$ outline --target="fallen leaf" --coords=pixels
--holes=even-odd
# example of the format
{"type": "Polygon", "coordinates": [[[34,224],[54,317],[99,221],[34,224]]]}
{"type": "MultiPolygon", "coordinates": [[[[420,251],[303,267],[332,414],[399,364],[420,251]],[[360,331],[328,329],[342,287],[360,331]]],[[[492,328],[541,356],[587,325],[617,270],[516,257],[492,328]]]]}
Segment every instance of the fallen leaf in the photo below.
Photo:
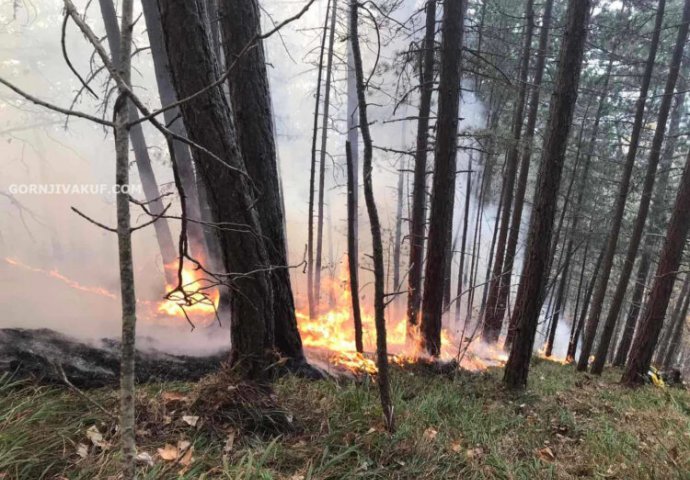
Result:
{"type": "Polygon", "coordinates": [[[88,448],[87,444],[79,443],[76,450],[77,455],[83,459],[87,457],[88,455],[88,448]]]}
{"type": "Polygon", "coordinates": [[[195,427],[196,426],[199,419],[199,416],[194,416],[186,415],[182,417],[182,420],[189,425],[193,427],[195,427]]]}
{"type": "Polygon", "coordinates": [[[166,403],[177,401],[181,401],[183,402],[188,400],[187,396],[183,394],[178,392],[174,392],[170,391],[171,392],[163,392],[161,396],[162,400],[166,403]]]}
{"type": "Polygon", "coordinates": [[[553,451],[552,451],[550,447],[545,447],[537,451],[537,455],[543,460],[549,461],[553,461],[555,459],[555,455],[553,451]]]}
{"type": "Polygon", "coordinates": [[[424,431],[423,436],[425,440],[429,441],[433,441],[436,437],[438,435],[438,431],[430,427],[424,431]]]}
{"type": "Polygon", "coordinates": [[[226,440],[223,450],[226,454],[232,451],[234,446],[235,436],[235,432],[233,431],[231,432],[230,432],[226,440]]]}
{"type": "Polygon", "coordinates": [[[109,446],[104,440],[102,435],[96,426],[93,425],[87,429],[86,434],[87,438],[91,441],[94,446],[105,449],[109,446]]]}
{"type": "Polygon", "coordinates": [[[147,452],[141,452],[136,455],[136,461],[139,463],[143,463],[148,465],[149,466],[153,466],[154,462],[152,456],[147,452]]]}
{"type": "Polygon", "coordinates": [[[463,447],[461,443],[462,442],[456,441],[451,443],[451,450],[456,453],[460,453],[463,447]]]}
{"type": "Polygon", "coordinates": [[[466,452],[466,456],[470,459],[478,458],[479,457],[484,453],[482,448],[481,447],[477,447],[472,449],[468,449],[466,452]]]}
{"type": "Polygon", "coordinates": [[[158,455],[165,461],[173,461],[177,459],[178,455],[178,450],[176,446],[170,444],[166,444],[163,448],[158,448],[157,451],[158,455]]]}
{"type": "Polygon", "coordinates": [[[179,461],[180,464],[186,467],[190,465],[193,459],[192,457],[193,455],[194,447],[190,446],[182,456],[179,461]]]}

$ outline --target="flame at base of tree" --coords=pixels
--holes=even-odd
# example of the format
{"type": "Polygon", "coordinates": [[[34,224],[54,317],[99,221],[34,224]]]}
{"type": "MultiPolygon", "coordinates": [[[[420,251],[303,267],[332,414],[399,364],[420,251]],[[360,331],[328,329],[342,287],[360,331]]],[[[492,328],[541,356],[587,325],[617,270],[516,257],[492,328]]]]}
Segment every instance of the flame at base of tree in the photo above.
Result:
{"type": "MultiPolygon", "coordinates": [[[[375,341],[374,311],[371,306],[362,301],[362,326],[365,354],[356,353],[351,297],[347,270],[337,279],[323,279],[319,315],[314,319],[309,319],[308,308],[298,308],[296,312],[298,327],[308,356],[315,355],[327,358],[330,364],[355,372],[375,374],[377,370],[374,359],[375,341]]],[[[137,299],[138,317],[145,322],[174,327],[182,327],[190,323],[197,327],[207,327],[218,321],[219,290],[203,271],[185,263],[182,273],[182,293],[176,285],[166,285],[167,296],[161,300],[137,299]]],[[[441,354],[437,360],[444,362],[458,361],[462,368],[473,371],[480,371],[492,366],[502,366],[507,359],[507,354],[497,345],[489,345],[467,338],[461,341],[447,328],[442,333],[442,345],[441,354]]],[[[392,303],[387,309],[388,322],[387,337],[391,363],[405,366],[420,360],[432,360],[420,349],[417,332],[409,332],[404,312],[392,303]]],[[[104,297],[110,301],[117,300],[118,295],[102,287],[85,285],[69,278],[55,269],[43,269],[32,266],[13,258],[5,257],[5,261],[8,265],[51,278],[79,291],[104,297]]],[[[297,298],[298,305],[307,305],[306,300],[297,298]]],[[[177,264],[168,267],[174,269],[177,276],[177,264]]]]}
{"type": "MultiPolygon", "coordinates": [[[[365,354],[356,352],[351,293],[347,271],[345,268],[338,279],[322,279],[322,291],[319,301],[320,309],[316,318],[310,319],[305,299],[298,299],[298,304],[306,306],[296,311],[299,330],[305,347],[321,352],[328,352],[330,363],[344,367],[350,370],[374,374],[377,370],[373,358],[376,342],[375,334],[374,313],[372,306],[363,303],[361,308],[363,339],[365,354]]],[[[460,343],[449,329],[443,328],[441,336],[441,353],[437,360],[444,362],[457,360],[462,368],[473,371],[483,370],[491,366],[502,366],[507,359],[507,355],[500,347],[487,345],[469,338],[460,343]]],[[[388,350],[391,354],[391,362],[403,366],[419,360],[431,360],[419,346],[419,332],[409,332],[405,315],[392,305],[387,308],[387,338],[388,350]]]]}

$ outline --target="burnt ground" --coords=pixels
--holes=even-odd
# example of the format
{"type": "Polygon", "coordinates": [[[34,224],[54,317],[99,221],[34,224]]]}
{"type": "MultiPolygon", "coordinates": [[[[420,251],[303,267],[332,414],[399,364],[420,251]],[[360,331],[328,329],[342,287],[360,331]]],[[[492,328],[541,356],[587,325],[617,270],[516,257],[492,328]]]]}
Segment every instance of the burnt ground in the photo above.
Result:
{"type": "MultiPolygon", "coordinates": [[[[93,388],[118,385],[119,381],[119,341],[107,338],[89,343],[77,340],[50,329],[33,329],[7,328],[0,330],[0,375],[7,374],[17,379],[32,378],[46,384],[64,384],[60,367],[72,383],[79,388],[93,388]]],[[[218,369],[219,365],[228,357],[228,352],[220,352],[207,356],[176,355],[150,349],[137,351],[136,381],[140,383],[180,381],[194,381],[218,369]]]]}

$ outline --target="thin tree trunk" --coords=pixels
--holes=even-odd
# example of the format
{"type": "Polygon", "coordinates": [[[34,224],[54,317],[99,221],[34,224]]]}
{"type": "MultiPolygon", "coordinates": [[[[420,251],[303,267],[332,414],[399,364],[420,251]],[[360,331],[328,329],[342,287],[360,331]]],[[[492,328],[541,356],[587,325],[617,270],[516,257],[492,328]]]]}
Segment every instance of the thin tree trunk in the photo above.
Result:
{"type": "Polygon", "coordinates": [[[686,0],[682,21],[680,25],[670,64],[669,71],[657,119],[642,190],[640,204],[628,245],[626,256],[610,306],[608,315],[605,322],[591,370],[593,374],[600,375],[603,371],[612,336],[623,302],[642,237],[651,202],[653,189],[658,165],[661,157],[666,126],[673,99],[676,83],[680,70],[684,47],[688,34],[690,18],[690,0],[686,0]]]}
{"type": "Polygon", "coordinates": [[[356,209],[355,197],[357,193],[354,181],[355,176],[354,172],[355,166],[352,157],[351,144],[346,140],[347,178],[348,185],[347,196],[347,204],[348,214],[347,219],[348,231],[347,235],[348,245],[348,256],[349,278],[352,306],[355,337],[356,351],[363,354],[363,338],[361,314],[359,296],[358,267],[356,256],[357,249],[356,232],[355,227],[356,209]]]}
{"type": "MultiPolygon", "coordinates": [[[[136,306],[130,222],[130,201],[126,188],[129,184],[129,131],[128,124],[132,110],[124,89],[119,88],[119,95],[114,107],[115,123],[114,131],[116,155],[116,168],[115,181],[118,191],[116,195],[118,247],[122,316],[121,358],[120,372],[120,430],[123,460],[122,473],[124,480],[132,480],[136,477],[135,400],[135,370],[136,306]]],[[[133,18],[133,0],[123,0],[121,26],[118,30],[119,45],[116,52],[111,49],[111,54],[125,85],[131,85],[131,61],[133,18]]],[[[114,37],[110,44],[116,43],[114,37]]]]}
{"type": "Polygon", "coordinates": [[[552,234],[556,203],[565,156],[567,141],[578,92],[581,67],[587,32],[591,0],[569,0],[566,17],[565,30],[558,63],[559,66],[552,98],[549,120],[545,137],[542,156],[528,238],[525,265],[516,300],[513,314],[516,318],[516,334],[505,370],[503,381],[510,388],[522,388],[526,386],[537,326],[548,260],[543,254],[549,250],[552,234]]]}
{"type": "Polygon", "coordinates": [[[580,314],[577,320],[577,325],[573,333],[570,338],[566,358],[567,361],[574,361],[578,345],[590,304],[590,301],[594,290],[605,252],[605,247],[600,252],[598,256],[583,300],[580,314]]]}
{"type": "Polygon", "coordinates": [[[226,64],[234,66],[227,77],[240,147],[248,174],[257,190],[256,209],[272,271],[269,277],[273,299],[274,341],[279,353],[301,365],[305,362],[301,339],[297,328],[293,295],[291,286],[286,237],[284,229],[284,215],[279,176],[271,100],[263,45],[261,41],[248,50],[243,52],[244,47],[261,33],[259,3],[255,0],[220,0],[220,21],[224,40],[223,49],[226,55],[226,64]]]}
{"type": "Polygon", "coordinates": [[[323,105],[323,111],[321,133],[321,142],[319,162],[319,192],[317,210],[317,227],[316,250],[314,281],[314,301],[318,313],[320,307],[321,281],[323,238],[324,210],[325,186],[325,169],[327,149],[329,115],[330,107],[330,96],[335,37],[335,32],[337,13],[337,0],[332,0],[331,19],[329,38],[328,53],[326,63],[326,72],[323,105]]]}
{"type": "Polygon", "coordinates": [[[606,249],[602,265],[585,330],[585,336],[577,366],[577,370],[582,371],[586,370],[592,350],[601,314],[615,254],[626,202],[633,168],[639,143],[647,97],[657,51],[665,6],[665,0],[660,0],[657,7],[657,13],[647,61],[637,102],[635,116],[626,158],[612,215],[611,225],[606,244],[606,249]]]}
{"type": "Polygon", "coordinates": [[[492,276],[487,301],[482,338],[486,343],[494,343],[498,340],[503,324],[510,285],[510,277],[507,273],[504,262],[510,221],[514,187],[516,178],[520,151],[524,112],[528,85],[529,61],[534,23],[533,0],[527,0],[525,8],[526,28],[521,60],[519,87],[511,136],[511,143],[506,159],[506,165],[503,179],[505,185],[502,191],[503,196],[501,222],[495,256],[492,276]]]}
{"type": "Polygon", "coordinates": [[[689,154],[682,175],[671,219],[667,229],[664,245],[661,252],[657,269],[645,309],[637,329],[626,368],[621,380],[625,384],[631,386],[643,383],[645,374],[649,367],[662,325],[671,294],[690,226],[690,211],[687,207],[690,203],[690,152],[689,154]]]}
{"type": "Polygon", "coordinates": [[[431,101],[433,90],[434,66],[434,43],[436,28],[436,0],[428,0],[426,4],[426,19],[425,34],[423,46],[423,61],[420,79],[420,102],[415,155],[412,207],[412,214],[410,226],[410,249],[408,295],[407,308],[408,330],[408,336],[413,335],[417,325],[422,296],[422,279],[425,237],[426,207],[426,180],[427,154],[429,131],[429,119],[431,108],[431,101]]]}
{"type": "Polygon", "coordinates": [[[469,158],[465,196],[463,222],[463,228],[460,253],[460,258],[458,274],[456,303],[455,318],[457,324],[460,319],[461,305],[461,301],[463,290],[464,280],[464,271],[466,252],[466,248],[470,211],[471,186],[472,164],[472,154],[470,151],[469,158]]]}
{"type": "Polygon", "coordinates": [[[307,289],[310,319],[313,320],[318,316],[317,307],[317,302],[314,289],[314,205],[316,170],[316,164],[318,128],[318,122],[321,99],[321,89],[325,48],[328,29],[329,16],[331,0],[327,0],[327,5],[320,51],[317,78],[317,84],[315,100],[311,155],[309,198],[308,205],[308,233],[307,248],[308,252],[307,263],[307,289]]]}
{"type": "MultiPolygon", "coordinates": [[[[161,215],[163,211],[163,204],[159,191],[158,186],[152,166],[141,123],[135,123],[129,130],[136,163],[146,200],[149,204],[149,209],[154,216],[161,215]]],[[[166,219],[160,218],[153,223],[165,271],[166,283],[171,285],[175,283],[175,270],[174,266],[177,258],[175,245],[166,219]]],[[[120,28],[117,22],[117,14],[112,0],[99,0],[100,7],[106,31],[112,62],[116,68],[120,68],[121,56],[121,49],[120,28]]],[[[128,101],[129,117],[133,123],[139,119],[138,111],[132,103],[128,101]]]]}
{"type": "Polygon", "coordinates": [[[368,123],[364,78],[358,33],[358,5],[357,0],[351,0],[350,7],[350,36],[357,82],[357,93],[359,109],[359,125],[364,145],[363,172],[365,201],[369,218],[372,237],[372,243],[375,283],[374,303],[377,346],[377,363],[378,373],[377,378],[380,394],[380,398],[386,426],[389,432],[393,432],[395,428],[389,381],[385,315],[383,250],[380,224],[374,196],[372,177],[372,166],[373,146],[368,123]]]}
{"type": "Polygon", "coordinates": [[[463,35],[463,1],[445,3],[442,25],[438,118],[436,131],[435,164],[430,211],[429,231],[423,293],[421,328],[422,335],[421,345],[428,354],[435,356],[440,355],[443,303],[443,283],[444,267],[450,248],[447,231],[448,225],[452,223],[454,202],[458,120],[460,96],[461,54],[463,35]]]}
{"type": "Polygon", "coordinates": [[[393,260],[393,291],[397,291],[400,286],[400,269],[402,241],[402,222],[403,208],[404,186],[404,175],[406,164],[403,157],[399,174],[398,175],[396,211],[394,247],[393,260]]]}

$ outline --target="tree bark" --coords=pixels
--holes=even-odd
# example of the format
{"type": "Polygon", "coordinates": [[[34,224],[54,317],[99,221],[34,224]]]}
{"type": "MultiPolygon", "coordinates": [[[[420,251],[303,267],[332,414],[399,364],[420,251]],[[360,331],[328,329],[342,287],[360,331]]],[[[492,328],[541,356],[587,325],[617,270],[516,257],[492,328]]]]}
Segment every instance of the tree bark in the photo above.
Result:
{"type": "MultiPolygon", "coordinates": [[[[675,98],[674,108],[671,114],[671,121],[664,151],[664,155],[660,166],[661,170],[652,207],[647,235],[645,236],[642,253],[639,263],[630,307],[613,363],[614,366],[622,367],[626,362],[640,310],[652,260],[651,256],[657,244],[657,236],[662,234],[662,228],[666,223],[668,215],[666,210],[667,191],[673,158],[676,148],[680,122],[683,111],[685,93],[678,93],[675,98]]],[[[680,77],[678,90],[683,91],[687,88],[684,79],[680,77]]]]}
{"type": "Polygon", "coordinates": [[[503,203],[500,228],[494,261],[493,272],[488,294],[482,338],[487,343],[494,343],[498,340],[503,324],[510,285],[510,275],[507,275],[506,266],[504,262],[513,200],[513,194],[517,171],[520,149],[525,103],[527,93],[529,62],[534,22],[533,0],[527,0],[525,7],[526,29],[521,61],[518,96],[517,96],[515,113],[511,135],[511,143],[506,159],[506,164],[504,176],[503,203]]]}
{"type": "MultiPolygon", "coordinates": [[[[120,375],[120,428],[122,451],[122,475],[125,480],[132,480],[136,477],[135,398],[135,372],[136,306],[130,221],[130,199],[126,189],[129,185],[129,136],[131,132],[127,125],[133,108],[124,89],[119,87],[119,95],[114,106],[115,124],[114,132],[116,155],[115,185],[119,188],[116,197],[118,249],[122,316],[121,358],[120,375]]],[[[119,45],[116,52],[112,50],[112,45],[116,43],[115,38],[111,38],[111,55],[125,85],[131,86],[131,63],[133,16],[133,0],[123,0],[121,27],[117,29],[119,45]]]]}
{"type": "Polygon", "coordinates": [[[636,332],[625,371],[620,382],[630,386],[638,385],[644,382],[644,376],[649,367],[672,291],[690,225],[690,211],[687,207],[690,203],[690,154],[689,154],[683,171],[670,222],[668,226],[663,247],[660,255],[659,262],[645,309],[636,332]]]}
{"type": "Polygon", "coordinates": [[[442,25],[438,118],[436,131],[435,162],[430,213],[429,231],[424,280],[421,327],[421,346],[429,355],[436,356],[440,355],[443,303],[443,278],[445,271],[444,265],[450,248],[447,231],[448,225],[452,223],[454,201],[458,119],[460,96],[461,54],[463,38],[463,1],[445,3],[442,25]]]}
{"type": "MultiPolygon", "coordinates": [[[[197,182],[191,153],[187,145],[177,140],[173,140],[174,156],[184,189],[186,210],[186,215],[191,221],[187,223],[187,230],[192,254],[210,269],[216,272],[215,258],[210,258],[207,243],[213,242],[217,243],[217,237],[213,235],[206,236],[201,222],[202,218],[197,187],[197,182]]],[[[142,6],[159,95],[162,106],[171,105],[177,101],[177,95],[172,84],[167,56],[165,49],[160,20],[160,13],[156,0],[142,0],[142,6]]],[[[184,123],[180,117],[179,108],[175,107],[167,110],[163,113],[165,123],[171,131],[182,137],[187,137],[184,123]]]]}
{"type": "Polygon", "coordinates": [[[657,169],[661,156],[666,126],[680,69],[685,43],[688,37],[688,31],[690,19],[690,0],[686,0],[682,20],[680,25],[670,64],[669,71],[658,115],[645,175],[639,208],[628,245],[626,256],[609,309],[591,369],[593,374],[600,375],[603,371],[612,336],[623,302],[638,251],[650,207],[657,169]]]}
{"type": "Polygon", "coordinates": [[[294,302],[290,279],[283,206],[279,176],[271,100],[263,45],[261,41],[240,56],[243,48],[261,33],[259,3],[255,0],[220,0],[220,21],[223,34],[223,49],[226,55],[226,65],[235,64],[228,77],[230,96],[235,117],[238,138],[246,169],[258,193],[256,208],[268,255],[268,260],[272,268],[269,278],[273,295],[273,321],[275,325],[275,346],[285,356],[300,362],[305,362],[301,339],[297,327],[294,302]]]}
{"type": "Polygon", "coordinates": [[[436,28],[436,0],[428,0],[426,4],[426,19],[425,34],[423,46],[423,62],[420,81],[420,102],[415,155],[412,207],[412,213],[410,227],[410,247],[408,297],[407,304],[408,334],[416,329],[422,297],[422,278],[424,254],[426,211],[426,180],[427,154],[429,131],[429,119],[431,108],[431,101],[433,90],[434,66],[434,43],[436,28]]]}
{"type": "Polygon", "coordinates": [[[661,364],[665,370],[667,370],[673,367],[674,360],[676,359],[680,345],[682,344],[682,340],[689,308],[690,308],[690,293],[687,293],[686,295],[680,312],[676,319],[672,335],[661,364]]]}
{"type": "Polygon", "coordinates": [[[525,388],[538,320],[548,261],[543,252],[549,251],[555,214],[556,201],[561,178],[568,136],[577,97],[582,61],[585,45],[591,0],[569,0],[566,14],[565,31],[558,62],[559,66],[552,100],[535,195],[534,208],[529,228],[525,265],[514,308],[516,334],[506,366],[503,381],[509,389],[525,388]]]}
{"type": "MultiPolygon", "coordinates": [[[[520,232],[531,159],[532,150],[538,114],[542,81],[548,48],[549,32],[552,16],[553,0],[547,0],[542,18],[538,51],[531,91],[530,104],[525,132],[523,149],[517,181],[513,208],[505,255],[503,273],[508,289],[499,290],[499,294],[508,296],[520,232]]],[[[504,349],[509,349],[515,326],[509,323],[504,349]]],[[[506,299],[498,299],[498,306],[507,304],[506,299]]]]}
{"type": "MultiPolygon", "coordinates": [[[[250,378],[264,378],[269,357],[267,350],[272,349],[271,336],[273,312],[273,298],[268,271],[270,265],[257,212],[256,201],[241,153],[232,110],[220,86],[216,86],[182,104],[181,110],[191,140],[222,159],[222,163],[207,153],[196,149],[193,153],[198,170],[208,188],[207,195],[214,221],[223,225],[235,225],[239,228],[224,228],[219,233],[225,271],[230,272],[227,282],[234,292],[230,299],[231,321],[232,360],[243,376],[250,378]]],[[[207,87],[218,77],[217,66],[203,20],[203,11],[197,1],[179,0],[169,0],[159,3],[164,34],[174,84],[180,97],[185,98],[207,87]]]]}
{"type": "Polygon", "coordinates": [[[382,408],[386,425],[389,432],[393,432],[395,427],[389,381],[385,314],[383,249],[380,224],[374,196],[372,177],[372,165],[373,147],[367,115],[367,107],[365,95],[365,83],[358,34],[358,5],[357,0],[351,0],[350,7],[350,40],[352,44],[353,59],[355,68],[359,116],[359,125],[364,146],[363,167],[364,195],[371,228],[375,284],[374,300],[377,353],[378,383],[382,408]]]}
{"type": "Polygon", "coordinates": [[[685,280],[676,299],[672,314],[670,316],[670,321],[666,327],[661,333],[661,337],[657,345],[656,352],[653,360],[657,365],[662,364],[667,354],[670,344],[675,333],[677,323],[683,309],[683,304],[685,303],[685,299],[690,292],[690,277],[686,275],[685,280]]]}
{"type": "Polygon", "coordinates": [[[355,224],[356,214],[356,203],[354,198],[357,193],[355,186],[355,167],[352,156],[351,144],[346,140],[347,180],[348,184],[347,195],[347,207],[348,213],[347,220],[348,260],[350,289],[352,305],[356,351],[363,354],[363,338],[361,314],[359,295],[358,266],[356,258],[357,252],[357,242],[355,224]]]}
{"type": "Polygon", "coordinates": [[[583,372],[587,368],[601,314],[612,267],[626,203],[632,172],[640,139],[646,102],[657,51],[665,6],[665,0],[659,0],[656,18],[647,61],[637,102],[635,116],[626,158],[613,211],[610,230],[608,236],[600,275],[597,282],[585,331],[585,336],[576,369],[583,372]]]}

